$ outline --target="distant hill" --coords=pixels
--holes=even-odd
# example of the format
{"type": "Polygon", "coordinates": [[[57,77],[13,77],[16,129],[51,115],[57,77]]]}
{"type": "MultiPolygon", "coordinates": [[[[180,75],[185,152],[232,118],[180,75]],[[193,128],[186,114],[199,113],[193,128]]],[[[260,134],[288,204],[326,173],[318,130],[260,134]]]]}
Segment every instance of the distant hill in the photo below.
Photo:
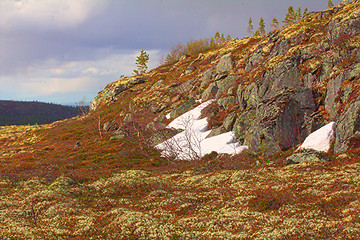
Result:
{"type": "Polygon", "coordinates": [[[0,100],[0,126],[9,125],[45,124],[64,119],[73,117],[81,114],[81,110],[77,107],[65,106],[57,104],[38,102],[11,101],[6,101],[0,100]]]}

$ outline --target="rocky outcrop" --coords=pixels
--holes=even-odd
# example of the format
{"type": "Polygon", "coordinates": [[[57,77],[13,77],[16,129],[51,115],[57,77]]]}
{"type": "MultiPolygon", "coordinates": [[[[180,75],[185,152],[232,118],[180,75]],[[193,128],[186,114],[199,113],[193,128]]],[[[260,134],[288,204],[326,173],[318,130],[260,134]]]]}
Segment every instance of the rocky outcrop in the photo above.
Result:
{"type": "MultiPolygon", "coordinates": [[[[189,56],[168,68],[169,75],[161,73],[148,88],[151,93],[167,88],[170,101],[166,104],[161,104],[161,100],[150,100],[145,104],[152,113],[165,115],[169,113],[174,118],[191,109],[198,100],[206,101],[214,98],[220,110],[216,113],[220,122],[215,123],[209,136],[215,136],[230,131],[234,131],[238,141],[242,144],[248,146],[251,153],[268,156],[300,145],[308,135],[331,121],[337,122],[335,152],[341,152],[347,150],[349,140],[360,134],[358,114],[360,110],[359,86],[360,72],[360,40],[360,6],[357,1],[343,1],[344,5],[340,5],[322,12],[312,12],[302,22],[287,26],[268,35],[231,41],[216,49],[197,56],[189,56]]],[[[134,83],[120,81],[108,86],[92,103],[92,110],[104,99],[111,102],[132,86],[141,83],[133,78],[134,83]]]]}
{"type": "Polygon", "coordinates": [[[146,82],[143,78],[139,77],[132,77],[124,80],[120,80],[110,84],[102,91],[96,96],[90,104],[90,109],[91,111],[95,110],[100,103],[102,103],[116,100],[117,96],[121,93],[133,87],[138,84],[146,82]]]}

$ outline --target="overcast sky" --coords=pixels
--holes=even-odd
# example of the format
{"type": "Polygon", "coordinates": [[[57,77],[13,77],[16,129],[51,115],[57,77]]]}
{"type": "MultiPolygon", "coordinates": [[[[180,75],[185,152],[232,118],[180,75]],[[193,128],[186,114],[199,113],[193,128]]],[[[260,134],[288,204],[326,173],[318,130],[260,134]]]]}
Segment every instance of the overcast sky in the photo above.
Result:
{"type": "MultiPolygon", "coordinates": [[[[328,0],[136,0],[0,0],[0,100],[34,100],[65,104],[73,104],[85,98],[89,102],[109,83],[119,79],[120,75],[130,76],[136,67],[135,60],[141,49],[145,49],[150,55],[149,69],[156,67],[172,46],[178,42],[184,43],[188,40],[214,36],[216,31],[241,38],[247,35],[246,30],[249,17],[252,17],[255,29],[260,17],[264,17],[267,28],[271,25],[271,19],[275,16],[281,22],[286,14],[288,6],[307,8],[312,12],[326,9],[328,0]]],[[[336,5],[339,0],[332,0],[336,5]]]]}

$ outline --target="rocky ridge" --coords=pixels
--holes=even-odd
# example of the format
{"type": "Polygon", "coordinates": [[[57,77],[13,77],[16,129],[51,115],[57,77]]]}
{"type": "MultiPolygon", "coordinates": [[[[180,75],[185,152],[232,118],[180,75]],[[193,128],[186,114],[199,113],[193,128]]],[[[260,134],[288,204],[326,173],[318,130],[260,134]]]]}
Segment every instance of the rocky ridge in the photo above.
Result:
{"type": "Polygon", "coordinates": [[[151,112],[157,114],[156,121],[163,120],[165,115],[169,113],[174,118],[192,108],[198,100],[216,99],[216,106],[208,115],[209,120],[216,119],[216,123],[211,126],[211,136],[230,131],[234,131],[239,142],[249,147],[249,151],[255,154],[261,152],[266,156],[270,156],[298,145],[312,132],[334,120],[337,124],[334,151],[339,154],[349,148],[349,141],[360,134],[360,100],[359,96],[360,56],[360,1],[345,1],[339,5],[323,12],[313,13],[298,23],[284,27],[266,35],[229,41],[215,49],[195,56],[189,56],[178,62],[161,66],[141,76],[122,79],[108,85],[94,100],[91,105],[93,111],[101,106],[113,103],[122,98],[125,91],[138,91],[138,96],[130,100],[130,105],[149,108],[151,112]]]}

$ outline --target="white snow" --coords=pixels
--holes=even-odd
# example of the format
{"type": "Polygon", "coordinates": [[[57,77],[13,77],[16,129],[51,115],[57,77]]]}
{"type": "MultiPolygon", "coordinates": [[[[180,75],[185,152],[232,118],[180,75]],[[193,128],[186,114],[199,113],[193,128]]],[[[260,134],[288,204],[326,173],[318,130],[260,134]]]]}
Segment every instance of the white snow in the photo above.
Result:
{"type": "Polygon", "coordinates": [[[247,149],[247,146],[240,146],[240,144],[236,142],[236,138],[234,132],[229,132],[209,138],[205,137],[212,131],[205,131],[208,124],[206,118],[200,119],[202,109],[209,105],[214,100],[210,100],[201,104],[197,107],[190,111],[185,113],[172,121],[167,127],[170,128],[180,129],[185,130],[155,147],[163,151],[161,155],[183,160],[191,160],[199,158],[213,151],[220,153],[236,154],[247,149]]]}
{"type": "Polygon", "coordinates": [[[335,122],[330,122],[330,123],[317,130],[312,133],[305,139],[303,143],[297,150],[306,149],[311,149],[322,152],[326,152],[329,151],[331,143],[334,138],[334,134],[336,125],[335,122]]]}

